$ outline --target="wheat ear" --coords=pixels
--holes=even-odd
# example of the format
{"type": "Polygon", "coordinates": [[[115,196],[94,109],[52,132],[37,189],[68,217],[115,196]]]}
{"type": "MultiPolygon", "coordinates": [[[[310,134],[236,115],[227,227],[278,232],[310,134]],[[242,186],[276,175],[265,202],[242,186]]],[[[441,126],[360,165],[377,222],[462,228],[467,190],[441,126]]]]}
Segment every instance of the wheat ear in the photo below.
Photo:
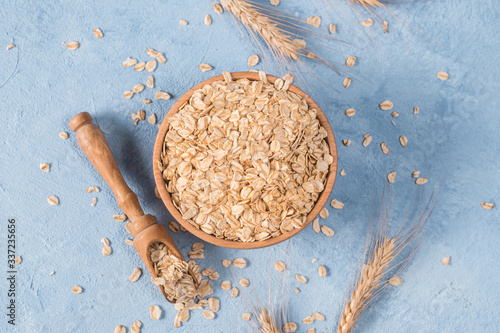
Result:
{"type": "Polygon", "coordinates": [[[260,52],[266,57],[266,52],[260,43],[259,38],[264,41],[271,55],[279,66],[282,74],[291,73],[297,80],[300,67],[308,72],[321,82],[328,84],[312,74],[310,70],[305,66],[301,59],[304,57],[323,64],[327,66],[339,75],[339,70],[330,63],[308,48],[305,39],[298,33],[307,33],[318,36],[327,40],[332,40],[332,38],[320,33],[315,33],[303,26],[301,20],[294,17],[284,12],[277,12],[257,3],[241,0],[221,0],[221,5],[243,25],[252,39],[258,47],[260,52]]]}
{"type": "Polygon", "coordinates": [[[351,332],[364,309],[369,303],[370,299],[380,285],[390,262],[394,259],[394,247],[396,240],[395,238],[386,240],[378,248],[372,261],[364,265],[362,271],[361,276],[357,282],[355,288],[352,292],[350,299],[347,303],[338,328],[338,333],[347,333],[351,332]]]}
{"type": "Polygon", "coordinates": [[[424,192],[422,192],[421,206],[416,218],[407,222],[411,212],[414,200],[413,198],[407,214],[394,238],[389,238],[389,198],[387,198],[387,206],[384,212],[383,206],[386,201],[382,197],[382,206],[376,223],[372,225],[368,235],[362,267],[357,276],[354,286],[344,307],[344,311],[339,320],[337,333],[350,333],[367,309],[388,287],[388,273],[395,270],[394,275],[402,273],[406,268],[421,244],[421,237],[423,229],[435,205],[436,199],[434,192],[426,208],[424,192]],[[413,247],[404,255],[399,256],[406,247],[413,247]]]}
{"type": "Polygon", "coordinates": [[[263,307],[262,306],[260,313],[258,317],[259,326],[258,328],[261,333],[280,333],[280,331],[276,324],[276,322],[272,315],[270,316],[267,309],[263,307]]]}
{"type": "Polygon", "coordinates": [[[290,36],[282,32],[274,22],[268,17],[262,14],[254,5],[242,0],[221,0],[222,6],[228,10],[231,14],[235,15],[244,26],[249,27],[263,39],[271,50],[276,52],[281,56],[287,57],[289,59],[298,60],[301,53],[305,48],[305,42],[294,41],[290,36]]]}
{"type": "Polygon", "coordinates": [[[376,0],[347,0],[351,2],[355,2],[365,7],[384,7],[384,6],[380,1],[376,0]]]}

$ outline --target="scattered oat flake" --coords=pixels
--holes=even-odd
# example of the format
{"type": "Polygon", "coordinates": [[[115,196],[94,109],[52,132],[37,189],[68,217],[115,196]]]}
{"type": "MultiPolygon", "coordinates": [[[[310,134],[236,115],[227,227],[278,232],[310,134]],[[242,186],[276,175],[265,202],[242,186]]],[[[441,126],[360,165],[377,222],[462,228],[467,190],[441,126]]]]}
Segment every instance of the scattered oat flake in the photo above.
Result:
{"type": "Polygon", "coordinates": [[[420,171],[415,171],[413,172],[412,173],[412,177],[414,178],[418,178],[420,173],[420,171]]]}
{"type": "Polygon", "coordinates": [[[134,333],[140,333],[140,329],[142,325],[142,323],[138,320],[136,320],[131,327],[131,331],[134,333]]]}
{"type": "Polygon", "coordinates": [[[251,319],[252,315],[251,313],[247,312],[242,315],[242,319],[245,321],[249,321],[251,319]]]}
{"type": "Polygon", "coordinates": [[[153,320],[158,320],[161,316],[162,312],[159,306],[157,305],[153,305],[149,308],[150,318],[153,320]]]}
{"type": "Polygon", "coordinates": [[[440,80],[444,81],[449,79],[449,74],[447,72],[441,71],[437,73],[437,76],[440,80]]]}
{"type": "Polygon", "coordinates": [[[248,67],[252,67],[258,64],[259,60],[259,56],[254,54],[255,55],[251,55],[248,59],[247,63],[248,67]]]}
{"type": "Polygon", "coordinates": [[[54,195],[52,195],[47,198],[48,203],[52,206],[57,206],[59,203],[59,199],[54,195]]]}
{"type": "Polygon", "coordinates": [[[146,63],[144,62],[140,62],[135,64],[134,69],[136,71],[143,71],[145,69],[146,63]]]}
{"type": "Polygon", "coordinates": [[[21,263],[22,261],[22,260],[21,256],[17,256],[15,259],[15,261],[14,261],[16,265],[21,263]]]}
{"type": "Polygon", "coordinates": [[[396,276],[391,277],[388,281],[388,285],[389,284],[393,286],[397,286],[401,285],[401,284],[403,281],[400,277],[396,276]]]}
{"type": "Polygon", "coordinates": [[[271,5],[276,6],[278,6],[280,2],[280,0],[270,0],[271,5]]]}
{"type": "Polygon", "coordinates": [[[308,316],[303,319],[303,324],[308,325],[309,325],[313,323],[315,319],[311,316],[308,316]]]}
{"type": "Polygon", "coordinates": [[[406,147],[407,143],[408,143],[408,139],[404,136],[400,136],[399,139],[400,143],[402,147],[406,147]]]}
{"type": "Polygon", "coordinates": [[[330,34],[335,34],[336,30],[336,28],[335,24],[332,23],[328,25],[330,26],[328,27],[330,34]]]}
{"type": "Polygon", "coordinates": [[[151,89],[154,88],[154,79],[153,75],[149,75],[147,80],[146,82],[146,86],[151,89]]]}
{"type": "Polygon", "coordinates": [[[8,44],[10,45],[7,45],[6,49],[9,50],[16,47],[16,45],[12,44],[8,44]]]}
{"type": "Polygon", "coordinates": [[[317,16],[312,16],[307,18],[307,22],[308,24],[313,26],[317,28],[319,28],[321,24],[321,17],[317,16]]]}
{"type": "Polygon", "coordinates": [[[383,152],[383,153],[387,155],[391,153],[390,152],[388,148],[386,143],[384,142],[383,141],[380,145],[381,149],[383,152]]]}
{"type": "Polygon", "coordinates": [[[322,265],[321,264],[318,268],[318,273],[320,277],[326,277],[327,273],[326,268],[322,265]]]}
{"type": "Polygon", "coordinates": [[[66,132],[60,132],[59,135],[59,137],[65,140],[68,139],[69,136],[68,135],[66,132]]]}
{"type": "Polygon", "coordinates": [[[80,44],[78,42],[74,41],[71,41],[66,44],[67,49],[71,50],[75,50],[79,48],[80,44]]]}
{"type": "Polygon", "coordinates": [[[157,120],[156,115],[155,113],[152,113],[148,118],[149,123],[154,124],[156,124],[157,120]]]}
{"type": "Polygon", "coordinates": [[[248,279],[244,278],[242,278],[239,280],[239,284],[243,287],[248,287],[250,283],[248,279]]]}
{"type": "Polygon", "coordinates": [[[143,101],[143,104],[150,104],[153,102],[151,100],[147,99],[143,99],[142,103],[143,101]]]}
{"type": "Polygon", "coordinates": [[[139,268],[134,268],[133,272],[132,273],[129,278],[130,283],[131,282],[135,282],[139,279],[142,274],[142,270],[139,268]]]}
{"type": "Polygon", "coordinates": [[[387,20],[383,20],[383,29],[384,33],[388,33],[388,22],[387,20]]]}
{"type": "Polygon", "coordinates": [[[324,208],[320,211],[319,216],[323,219],[324,219],[328,218],[329,214],[328,210],[325,208],[324,208]]]}
{"type": "Polygon", "coordinates": [[[366,147],[371,143],[372,139],[372,138],[370,134],[364,134],[364,139],[362,144],[365,148],[366,147]]]}
{"type": "Polygon", "coordinates": [[[132,97],[134,94],[134,92],[130,91],[125,91],[123,95],[123,97],[127,98],[128,99],[132,98],[132,97]]]}
{"type": "Polygon", "coordinates": [[[123,325],[119,325],[114,329],[114,333],[126,333],[126,327],[122,326],[123,325]]]}
{"type": "Polygon", "coordinates": [[[419,112],[419,107],[414,107],[413,109],[413,113],[416,114],[420,113],[419,112]]]}
{"type": "Polygon", "coordinates": [[[296,294],[300,293],[300,289],[296,287],[295,286],[294,290],[296,294]]]}
{"type": "Polygon", "coordinates": [[[313,314],[313,318],[316,320],[321,321],[325,321],[325,316],[318,312],[314,312],[313,314]]]}
{"type": "Polygon", "coordinates": [[[247,263],[245,259],[241,258],[236,258],[238,259],[234,259],[232,263],[236,268],[245,268],[247,265],[247,263]]]}
{"type": "Polygon", "coordinates": [[[399,116],[399,112],[395,111],[391,113],[391,116],[394,118],[399,116]]]}
{"type": "Polygon", "coordinates": [[[346,172],[343,168],[340,172],[341,177],[342,176],[345,176],[346,174],[346,172]]]}
{"type": "Polygon", "coordinates": [[[352,56],[350,56],[346,58],[346,65],[349,67],[351,67],[355,65],[356,61],[356,57],[352,56]]]}
{"type": "Polygon", "coordinates": [[[132,91],[135,93],[139,93],[143,91],[145,87],[143,87],[145,86],[141,84],[137,84],[133,87],[132,91]]]}
{"type": "Polygon", "coordinates": [[[168,224],[169,229],[173,232],[177,232],[179,231],[179,227],[177,223],[173,221],[170,221],[168,224]]]}
{"type": "Polygon", "coordinates": [[[297,325],[293,322],[288,322],[284,324],[282,328],[283,332],[288,333],[292,333],[296,331],[297,329],[297,325]]]}
{"type": "Polygon", "coordinates": [[[120,222],[124,222],[127,218],[126,214],[115,214],[114,216],[113,214],[113,219],[120,222]]]}
{"type": "Polygon", "coordinates": [[[97,202],[97,198],[95,197],[93,197],[93,199],[90,205],[93,207],[95,206],[97,202]]]}
{"type": "Polygon", "coordinates": [[[313,263],[317,262],[319,260],[316,258],[312,258],[311,261],[313,263]]]}
{"type": "Polygon", "coordinates": [[[40,170],[47,173],[50,171],[50,164],[48,163],[41,163],[40,166],[40,170]]]}
{"type": "Polygon", "coordinates": [[[379,104],[379,108],[383,110],[391,110],[393,107],[394,106],[392,102],[388,100],[386,100],[384,101],[379,104]]]}
{"type": "Polygon", "coordinates": [[[222,265],[227,268],[228,267],[231,265],[231,261],[226,259],[223,259],[222,261],[222,265]]]}
{"type": "Polygon", "coordinates": [[[487,210],[490,210],[496,207],[495,206],[493,203],[483,202],[481,203],[481,207],[487,210]]]}
{"type": "Polygon", "coordinates": [[[99,192],[99,188],[96,186],[91,186],[86,188],[86,193],[89,193],[94,191],[95,192],[99,192]]]}
{"type": "Polygon", "coordinates": [[[234,287],[231,292],[231,297],[235,298],[236,297],[239,295],[239,289],[236,287],[234,287]]]}
{"type": "Polygon", "coordinates": [[[125,241],[125,243],[131,246],[133,246],[133,240],[132,240],[128,238],[126,238],[125,241]]]}
{"type": "Polygon", "coordinates": [[[313,229],[318,235],[320,231],[319,219],[317,218],[313,221],[312,226],[313,229]]]}
{"type": "Polygon", "coordinates": [[[346,89],[347,88],[350,86],[351,82],[351,78],[347,77],[343,80],[343,85],[346,89]]]}
{"type": "Polygon", "coordinates": [[[93,33],[96,38],[103,38],[103,33],[101,29],[99,28],[95,28],[94,30],[93,28],[93,33]]]}
{"type": "Polygon", "coordinates": [[[322,225],[321,228],[321,232],[325,235],[329,237],[332,237],[334,234],[334,230],[325,225],[322,225]]]}
{"type": "Polygon", "coordinates": [[[122,64],[124,67],[128,67],[133,66],[136,64],[137,64],[137,60],[132,58],[128,57],[126,61],[122,62],[122,64]]]}
{"type": "Polygon", "coordinates": [[[316,329],[314,328],[310,328],[312,329],[309,329],[305,332],[308,333],[316,333],[316,329]]]}
{"type": "Polygon", "coordinates": [[[220,285],[222,289],[226,290],[227,291],[231,289],[231,281],[227,280],[223,281],[222,281],[220,285]]]}
{"type": "Polygon", "coordinates": [[[395,177],[397,173],[396,171],[394,171],[390,172],[387,176],[387,178],[388,182],[392,184],[393,182],[394,184],[395,178],[395,177]]]}
{"type": "Polygon", "coordinates": [[[428,179],[423,177],[421,178],[417,178],[415,182],[418,185],[422,185],[426,183],[427,183],[428,179]]]}
{"type": "MultiPolygon", "coordinates": [[[[112,249],[109,244],[109,242],[105,243],[104,244],[102,250],[102,254],[103,256],[107,256],[111,254],[112,250],[112,249]]],[[[107,242],[107,239],[106,238],[102,238],[105,239],[107,242]]]]}
{"type": "Polygon", "coordinates": [[[51,271],[49,274],[49,276],[51,276],[55,274],[55,271],[51,271]]]}
{"type": "Polygon", "coordinates": [[[307,279],[306,277],[299,274],[295,274],[295,277],[298,282],[302,284],[306,284],[307,283],[307,279]]]}
{"type": "Polygon", "coordinates": [[[444,265],[447,266],[449,265],[450,261],[450,256],[446,256],[448,257],[445,257],[441,260],[444,265]]]}
{"type": "Polygon", "coordinates": [[[146,64],[145,68],[147,72],[152,72],[156,69],[157,65],[157,61],[154,59],[150,59],[146,64]]]}
{"type": "Polygon", "coordinates": [[[373,21],[372,19],[369,19],[365,21],[360,21],[359,24],[363,26],[368,27],[372,26],[374,22],[373,21]]]}
{"type": "Polygon", "coordinates": [[[347,108],[349,109],[346,109],[345,114],[347,117],[351,117],[355,115],[356,113],[355,109],[351,108],[347,108]]]}
{"type": "Polygon", "coordinates": [[[204,19],[204,23],[205,25],[210,26],[212,22],[212,19],[211,19],[210,15],[206,14],[208,15],[205,15],[204,19]]]}
{"type": "Polygon", "coordinates": [[[274,269],[279,272],[283,272],[286,268],[286,267],[285,263],[284,263],[280,261],[276,261],[274,265],[274,269]]]}
{"type": "Polygon", "coordinates": [[[213,9],[217,14],[221,14],[223,13],[223,9],[221,5],[219,4],[214,4],[213,9]]]}
{"type": "Polygon", "coordinates": [[[208,65],[210,64],[203,63],[198,66],[200,70],[203,70],[201,71],[206,72],[212,70],[212,66],[208,65]]]}
{"type": "Polygon", "coordinates": [[[157,91],[155,95],[155,98],[158,100],[166,100],[170,99],[171,96],[167,93],[162,91],[157,91]]]}
{"type": "Polygon", "coordinates": [[[208,300],[208,305],[210,309],[214,312],[218,312],[220,307],[220,303],[218,299],[213,297],[210,297],[208,300]]]}
{"type": "Polygon", "coordinates": [[[181,20],[180,19],[179,24],[184,26],[188,25],[188,22],[185,20],[181,20]]]}
{"type": "Polygon", "coordinates": [[[211,320],[215,318],[215,313],[210,310],[206,309],[202,311],[203,316],[207,319],[211,320]]]}
{"type": "Polygon", "coordinates": [[[342,209],[344,206],[345,205],[341,202],[335,199],[334,198],[331,202],[331,206],[336,209],[342,209]]]}
{"type": "Polygon", "coordinates": [[[73,289],[71,289],[74,294],[81,294],[83,290],[84,289],[80,286],[76,285],[71,288],[73,289]]]}

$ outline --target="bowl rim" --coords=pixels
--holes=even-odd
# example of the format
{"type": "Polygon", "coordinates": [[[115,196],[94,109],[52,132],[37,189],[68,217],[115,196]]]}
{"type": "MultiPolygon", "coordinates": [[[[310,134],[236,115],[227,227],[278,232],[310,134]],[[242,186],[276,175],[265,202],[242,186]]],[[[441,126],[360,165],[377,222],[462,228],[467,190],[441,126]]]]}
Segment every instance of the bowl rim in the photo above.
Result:
{"type": "MultiPolygon", "coordinates": [[[[174,206],[169,193],[166,188],[162,173],[158,167],[165,137],[168,129],[168,118],[177,112],[180,107],[188,100],[194,92],[202,87],[215,81],[224,81],[223,75],[217,75],[206,80],[194,86],[179,98],[172,106],[163,119],[156,137],[153,153],[153,169],[155,182],[159,193],[162,200],[167,209],[177,222],[178,222],[189,232],[202,240],[217,246],[236,249],[251,249],[262,248],[274,245],[284,241],[294,236],[307,227],[319,213],[326,203],[332,191],[336,178],[338,163],[337,147],[333,131],[325,114],[314,100],[307,94],[295,85],[291,84],[288,90],[301,96],[305,99],[309,106],[317,110],[317,117],[320,123],[328,133],[326,139],[330,149],[330,154],[334,159],[330,166],[325,187],[323,191],[318,198],[313,208],[308,214],[304,223],[301,228],[295,228],[279,236],[261,241],[248,242],[234,241],[218,238],[212,235],[208,234],[192,225],[184,219],[178,209],[174,206]]],[[[259,72],[232,72],[231,76],[233,80],[236,80],[245,78],[251,80],[260,80],[259,72]]],[[[269,82],[273,84],[278,77],[266,74],[269,82]]]]}

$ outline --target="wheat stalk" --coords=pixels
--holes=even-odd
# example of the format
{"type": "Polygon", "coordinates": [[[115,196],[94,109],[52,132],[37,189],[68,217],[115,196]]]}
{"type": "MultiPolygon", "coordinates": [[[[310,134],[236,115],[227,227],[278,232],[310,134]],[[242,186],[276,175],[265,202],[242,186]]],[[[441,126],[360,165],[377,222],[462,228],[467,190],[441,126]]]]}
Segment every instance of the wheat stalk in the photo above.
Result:
{"type": "MultiPolygon", "coordinates": [[[[350,333],[371,304],[388,288],[388,273],[397,268],[395,275],[402,273],[420,246],[422,231],[435,205],[435,193],[432,196],[426,209],[424,205],[424,194],[422,191],[422,203],[419,215],[408,224],[407,219],[410,214],[414,200],[412,200],[407,216],[403,221],[395,237],[389,238],[389,199],[387,199],[387,207],[385,211],[381,208],[378,220],[368,235],[362,268],[358,274],[349,298],[345,303],[343,312],[339,320],[337,333],[350,333]],[[402,259],[398,257],[404,249],[412,245],[412,249],[402,259]]],[[[382,205],[386,202],[383,197],[382,205]]]]}

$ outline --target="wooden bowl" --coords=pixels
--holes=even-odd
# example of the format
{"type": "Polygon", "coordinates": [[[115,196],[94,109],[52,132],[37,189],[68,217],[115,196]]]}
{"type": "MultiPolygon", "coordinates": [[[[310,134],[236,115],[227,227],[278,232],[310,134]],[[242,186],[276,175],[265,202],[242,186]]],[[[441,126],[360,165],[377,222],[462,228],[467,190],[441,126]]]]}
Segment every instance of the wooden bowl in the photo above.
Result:
{"type": "MultiPolygon", "coordinates": [[[[199,238],[209,243],[219,246],[238,249],[251,249],[267,247],[284,241],[295,235],[308,226],[319,213],[327,201],[333,188],[336,177],[338,161],[337,148],[333,132],[327,118],[315,101],[299,88],[291,84],[288,90],[303,97],[307,102],[309,106],[317,109],[317,117],[320,123],[327,132],[327,141],[334,160],[330,166],[326,185],[312,210],[307,216],[306,220],[302,227],[291,230],[279,236],[261,241],[248,242],[232,241],[218,238],[201,230],[196,228],[183,218],[181,214],[173,204],[169,193],[166,188],[162,173],[158,168],[158,161],[160,161],[165,137],[169,127],[168,118],[177,112],[179,108],[192,96],[193,92],[215,81],[224,81],[223,75],[218,75],[200,83],[192,88],[177,100],[165,117],[161,125],[156,138],[153,155],[153,168],[155,181],[161,198],[168,210],[177,221],[187,230],[199,238]]],[[[259,75],[255,72],[236,72],[230,74],[234,80],[245,78],[252,80],[259,80],[259,75]]],[[[278,78],[267,74],[268,81],[272,83],[278,78]]]]}

